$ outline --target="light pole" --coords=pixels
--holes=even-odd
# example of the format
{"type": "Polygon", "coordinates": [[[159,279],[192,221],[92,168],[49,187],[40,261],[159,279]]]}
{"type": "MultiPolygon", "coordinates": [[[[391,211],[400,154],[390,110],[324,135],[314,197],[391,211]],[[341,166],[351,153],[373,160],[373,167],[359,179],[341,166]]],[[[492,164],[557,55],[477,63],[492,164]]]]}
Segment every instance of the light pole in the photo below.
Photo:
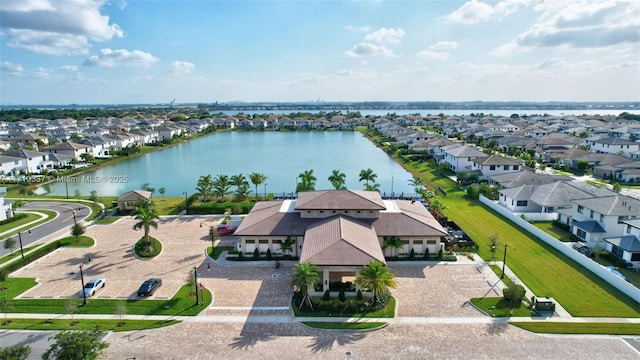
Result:
{"type": "Polygon", "coordinates": [[[74,224],[74,229],[77,225],[76,216],[76,210],[74,209],[73,208],[72,212],[74,224]]]}
{"type": "MultiPolygon", "coordinates": [[[[21,232],[18,232],[19,242],[21,254],[21,257],[24,258],[23,247],[22,239],[21,236],[21,232]]],[[[28,233],[31,234],[30,228],[29,230],[28,228],[28,233]]]]}
{"type": "Polygon", "coordinates": [[[266,201],[267,199],[267,185],[269,184],[265,183],[264,186],[264,197],[266,201]]]}
{"type": "Polygon", "coordinates": [[[198,284],[197,271],[197,267],[194,266],[193,271],[194,269],[194,275],[195,283],[194,283],[196,298],[196,304],[194,305],[199,305],[198,290],[198,284]]]}
{"type": "Polygon", "coordinates": [[[393,199],[394,197],[394,178],[392,175],[391,188],[391,195],[393,199]]]}
{"type": "Polygon", "coordinates": [[[81,264],[79,265],[81,280],[82,287],[83,301],[83,305],[85,305],[87,304],[86,295],[85,288],[84,290],[85,285],[83,276],[83,272],[82,267],[83,269],[83,264],[81,264]]]}
{"type": "Polygon", "coordinates": [[[503,263],[501,279],[503,279],[505,274],[505,267],[506,263],[507,249],[508,245],[506,244],[504,244],[504,252],[503,263]]]}
{"type": "Polygon", "coordinates": [[[183,192],[183,194],[185,197],[185,215],[188,214],[188,206],[187,193],[185,192],[183,192]]]}
{"type": "Polygon", "coordinates": [[[214,232],[215,230],[213,226],[208,225],[201,222],[200,225],[201,229],[203,225],[208,227],[211,239],[212,248],[211,252],[211,256],[213,257],[215,253],[215,247],[214,240],[215,242],[214,236],[214,232]]]}
{"type": "Polygon", "coordinates": [[[66,192],[66,199],[69,199],[68,184],[68,178],[66,179],[65,180],[63,176],[63,178],[64,180],[66,192]]]}

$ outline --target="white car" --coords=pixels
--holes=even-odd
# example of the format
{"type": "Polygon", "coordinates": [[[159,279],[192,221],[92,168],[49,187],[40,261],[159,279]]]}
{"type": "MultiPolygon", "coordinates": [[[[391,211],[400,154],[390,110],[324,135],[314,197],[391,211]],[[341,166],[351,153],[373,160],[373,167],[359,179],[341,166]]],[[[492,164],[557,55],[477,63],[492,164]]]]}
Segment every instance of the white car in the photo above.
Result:
{"type": "Polygon", "coordinates": [[[97,290],[104,287],[106,284],[106,282],[104,278],[94,278],[96,279],[92,279],[85,284],[84,289],[80,291],[80,296],[84,296],[86,294],[87,298],[88,297],[94,296],[97,290]]]}

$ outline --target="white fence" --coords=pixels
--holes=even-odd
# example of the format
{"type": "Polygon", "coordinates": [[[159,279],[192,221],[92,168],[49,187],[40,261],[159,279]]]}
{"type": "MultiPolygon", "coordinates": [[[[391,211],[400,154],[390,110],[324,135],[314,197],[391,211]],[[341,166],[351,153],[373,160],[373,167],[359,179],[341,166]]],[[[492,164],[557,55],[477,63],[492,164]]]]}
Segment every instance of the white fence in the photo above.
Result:
{"type": "Polygon", "coordinates": [[[558,218],[558,213],[514,213],[514,215],[519,217],[524,216],[526,220],[537,221],[550,221],[557,220],[558,218]]]}
{"type": "Polygon", "coordinates": [[[587,257],[567,246],[558,240],[521,218],[516,216],[507,209],[487,198],[481,195],[480,200],[481,202],[508,219],[518,226],[527,231],[565,255],[578,263],[630,297],[640,304],[640,290],[631,284],[615,275],[602,266],[587,257]]]}

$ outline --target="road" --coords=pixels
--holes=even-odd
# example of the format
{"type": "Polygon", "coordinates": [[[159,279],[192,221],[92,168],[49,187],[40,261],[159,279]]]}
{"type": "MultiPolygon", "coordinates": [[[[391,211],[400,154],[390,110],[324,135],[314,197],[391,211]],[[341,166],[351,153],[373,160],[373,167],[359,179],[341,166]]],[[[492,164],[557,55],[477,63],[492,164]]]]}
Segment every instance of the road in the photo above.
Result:
{"type": "MultiPolygon", "coordinates": [[[[25,230],[21,232],[20,236],[14,234],[13,238],[17,241],[16,247],[19,251],[19,238],[22,238],[22,246],[26,247],[32,244],[45,239],[50,235],[65,229],[70,231],[71,227],[74,223],[74,216],[73,212],[75,211],[75,221],[79,222],[85,219],[90,215],[91,211],[90,207],[78,203],[62,202],[40,201],[25,201],[25,205],[19,211],[38,210],[46,210],[55,211],[57,214],[55,218],[41,225],[31,228],[29,232],[25,230]]],[[[11,251],[4,248],[4,240],[0,242],[0,257],[7,254],[11,251]]]]}

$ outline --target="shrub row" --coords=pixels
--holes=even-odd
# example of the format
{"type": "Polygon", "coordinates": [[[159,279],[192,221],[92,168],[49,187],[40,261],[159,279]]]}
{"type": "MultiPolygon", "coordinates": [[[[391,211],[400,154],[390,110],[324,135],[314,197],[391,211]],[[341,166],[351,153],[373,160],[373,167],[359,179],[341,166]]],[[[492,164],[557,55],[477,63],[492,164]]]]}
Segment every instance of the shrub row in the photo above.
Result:
{"type": "Polygon", "coordinates": [[[4,225],[27,217],[27,214],[19,213],[21,214],[15,214],[13,217],[0,221],[0,225],[4,225]]]}
{"type": "Polygon", "coordinates": [[[50,253],[58,248],[63,246],[61,241],[57,240],[55,241],[36,249],[33,251],[25,255],[24,258],[20,258],[6,266],[3,269],[10,273],[17,270],[22,267],[27,265],[32,262],[50,253]]]}

